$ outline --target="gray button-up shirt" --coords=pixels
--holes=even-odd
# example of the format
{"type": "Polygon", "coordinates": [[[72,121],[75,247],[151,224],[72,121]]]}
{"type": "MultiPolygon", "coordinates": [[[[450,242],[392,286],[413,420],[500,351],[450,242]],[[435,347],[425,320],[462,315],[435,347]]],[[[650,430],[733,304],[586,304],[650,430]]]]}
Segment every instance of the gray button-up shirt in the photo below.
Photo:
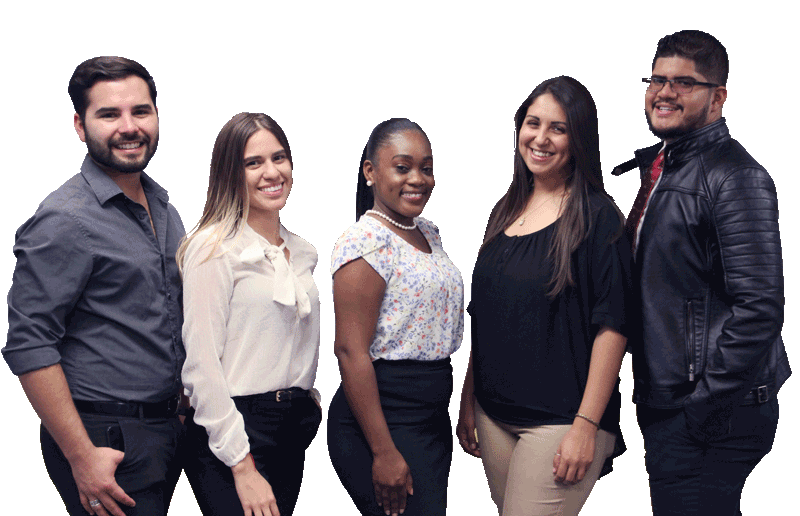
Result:
{"type": "Polygon", "coordinates": [[[13,250],[17,260],[8,300],[8,338],[2,353],[14,374],[18,375],[58,363],[62,366],[74,400],[158,402],[180,392],[180,375],[185,356],[181,335],[182,321],[182,286],[174,255],[185,232],[177,211],[168,202],[168,193],[143,172],[141,180],[153,219],[154,234],[145,208],[126,197],[118,186],[87,156],[82,164],[81,171],[45,199],[31,218],[18,229],[13,250]]]}

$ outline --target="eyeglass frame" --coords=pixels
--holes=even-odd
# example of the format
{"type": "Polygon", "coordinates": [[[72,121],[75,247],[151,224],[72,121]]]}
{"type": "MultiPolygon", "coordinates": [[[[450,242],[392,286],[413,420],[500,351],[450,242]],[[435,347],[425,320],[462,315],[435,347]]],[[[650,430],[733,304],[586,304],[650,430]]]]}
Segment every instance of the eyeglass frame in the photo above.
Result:
{"type": "Polygon", "coordinates": [[[721,86],[720,84],[698,81],[691,77],[681,77],[670,79],[663,77],[657,76],[658,79],[663,81],[663,83],[659,89],[655,90],[651,89],[652,84],[655,77],[643,78],[642,82],[647,84],[647,90],[653,93],[658,93],[669,83],[672,90],[677,93],[682,94],[688,94],[692,92],[694,87],[698,85],[703,86],[716,88],[721,86]],[[688,82],[692,84],[687,91],[680,91],[676,90],[675,85],[679,82],[688,82]]]}

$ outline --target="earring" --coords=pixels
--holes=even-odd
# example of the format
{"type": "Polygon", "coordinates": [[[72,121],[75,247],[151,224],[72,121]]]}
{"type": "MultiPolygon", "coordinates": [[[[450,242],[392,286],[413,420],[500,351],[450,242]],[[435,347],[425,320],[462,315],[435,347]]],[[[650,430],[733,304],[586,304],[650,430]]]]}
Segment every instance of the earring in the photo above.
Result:
{"type": "Polygon", "coordinates": [[[373,186],[374,183],[370,180],[367,180],[366,183],[367,186],[369,187],[373,186]]]}

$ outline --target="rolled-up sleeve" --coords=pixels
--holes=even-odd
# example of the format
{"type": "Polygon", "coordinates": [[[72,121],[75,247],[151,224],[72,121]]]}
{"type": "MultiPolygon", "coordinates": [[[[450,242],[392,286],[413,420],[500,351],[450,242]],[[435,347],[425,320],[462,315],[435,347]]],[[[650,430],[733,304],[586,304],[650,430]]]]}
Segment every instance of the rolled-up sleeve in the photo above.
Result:
{"type": "Polygon", "coordinates": [[[53,207],[40,208],[17,232],[13,250],[16,262],[11,288],[8,295],[8,332],[6,346],[1,351],[13,374],[19,375],[56,364],[61,360],[60,345],[65,334],[66,322],[85,288],[93,267],[93,256],[87,242],[86,234],[78,222],[69,212],[53,207]]]}

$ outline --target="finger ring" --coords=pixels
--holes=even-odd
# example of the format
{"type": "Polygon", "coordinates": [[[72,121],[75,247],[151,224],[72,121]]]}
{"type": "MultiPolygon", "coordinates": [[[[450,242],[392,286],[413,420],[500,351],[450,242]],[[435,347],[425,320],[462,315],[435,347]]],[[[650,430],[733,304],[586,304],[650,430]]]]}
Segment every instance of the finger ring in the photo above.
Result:
{"type": "Polygon", "coordinates": [[[89,503],[90,507],[95,508],[100,506],[103,504],[98,500],[100,499],[96,499],[89,501],[89,503]]]}

